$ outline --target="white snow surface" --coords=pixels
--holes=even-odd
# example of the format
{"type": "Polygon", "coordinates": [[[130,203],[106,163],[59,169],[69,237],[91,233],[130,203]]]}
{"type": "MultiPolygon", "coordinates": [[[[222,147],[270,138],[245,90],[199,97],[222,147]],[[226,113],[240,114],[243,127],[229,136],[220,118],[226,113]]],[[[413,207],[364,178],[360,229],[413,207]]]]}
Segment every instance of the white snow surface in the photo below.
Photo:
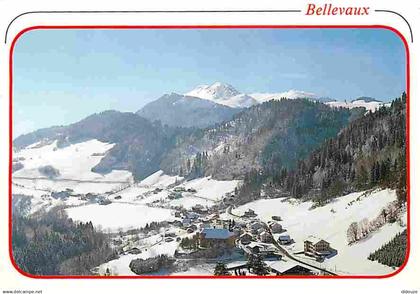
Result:
{"type": "Polygon", "coordinates": [[[66,209],[68,216],[74,220],[84,222],[92,221],[93,225],[107,231],[116,232],[121,230],[125,230],[144,227],[148,223],[153,221],[157,222],[164,221],[170,221],[174,220],[170,209],[151,207],[139,204],[125,203],[112,203],[108,205],[90,204],[66,209]]]}
{"type": "Polygon", "coordinates": [[[128,254],[120,256],[118,259],[115,259],[103,264],[98,267],[98,272],[103,275],[106,272],[107,268],[110,270],[112,275],[122,275],[135,276],[136,274],[131,271],[129,267],[130,262],[134,259],[139,259],[137,258],[145,259],[158,256],[164,254],[169,256],[173,256],[179,244],[175,241],[169,242],[161,241],[160,243],[153,245],[139,248],[143,251],[139,254],[128,254]]]}
{"type": "Polygon", "coordinates": [[[141,181],[138,186],[150,186],[158,188],[164,188],[170,185],[176,183],[174,182],[179,181],[183,180],[183,177],[177,176],[171,176],[167,175],[161,170],[159,170],[141,181]]]}
{"type": "Polygon", "coordinates": [[[26,187],[31,188],[43,189],[53,191],[62,191],[68,188],[73,189],[75,193],[103,193],[118,188],[124,182],[132,182],[133,178],[129,171],[119,170],[114,170],[110,173],[103,175],[92,172],[91,169],[98,164],[105,155],[115,144],[104,143],[94,139],[60,148],[57,147],[57,141],[38,147],[41,142],[33,144],[19,151],[15,151],[13,157],[19,160],[25,167],[13,173],[13,181],[26,187]],[[49,165],[58,170],[60,174],[56,178],[50,179],[40,173],[38,168],[49,165]]]}
{"type": "Polygon", "coordinates": [[[193,188],[198,191],[194,194],[197,196],[203,198],[207,200],[220,201],[226,193],[233,192],[238,185],[241,181],[238,180],[224,181],[215,180],[210,177],[205,177],[192,180],[187,182],[182,185],[187,189],[193,188]]]}
{"type": "Polygon", "coordinates": [[[370,111],[374,112],[375,111],[382,106],[390,106],[390,104],[377,101],[371,101],[367,102],[364,100],[356,100],[354,101],[349,102],[343,101],[337,101],[327,102],[326,104],[332,107],[337,107],[335,108],[342,107],[352,109],[352,108],[363,107],[367,110],[365,111],[370,111]]]}
{"type": "Polygon", "coordinates": [[[273,215],[277,215],[284,219],[281,223],[295,243],[289,247],[289,251],[298,252],[303,250],[303,242],[308,236],[313,235],[328,241],[332,248],[338,249],[338,254],[322,263],[323,267],[342,274],[365,275],[381,275],[393,272],[393,268],[368,260],[367,256],[392,239],[398,233],[405,229],[397,223],[387,224],[378,231],[374,232],[366,239],[349,246],[346,233],[349,226],[352,222],[358,222],[365,218],[371,220],[379,215],[380,211],[389,203],[396,200],[396,194],[394,190],[385,189],[375,191],[362,197],[363,192],[352,193],[337,199],[333,202],[322,207],[311,209],[313,202],[300,202],[296,200],[286,201],[282,199],[275,199],[259,200],[243,205],[231,211],[235,214],[242,215],[247,209],[253,209],[261,220],[269,221],[273,215]],[[355,200],[360,196],[360,201],[355,200]]]}
{"type": "Polygon", "coordinates": [[[256,104],[275,99],[276,100],[283,98],[291,99],[302,98],[316,98],[317,96],[313,93],[296,90],[290,90],[285,92],[275,93],[248,93],[250,94],[241,93],[232,86],[228,84],[219,82],[216,82],[211,85],[200,85],[185,94],[185,95],[192,96],[212,101],[216,103],[235,108],[245,108],[256,104]]]}
{"type": "Polygon", "coordinates": [[[272,100],[279,100],[283,98],[289,99],[308,98],[315,99],[319,97],[314,93],[298,90],[292,89],[285,92],[275,93],[256,93],[248,94],[251,96],[255,99],[260,103],[261,103],[272,100]]]}

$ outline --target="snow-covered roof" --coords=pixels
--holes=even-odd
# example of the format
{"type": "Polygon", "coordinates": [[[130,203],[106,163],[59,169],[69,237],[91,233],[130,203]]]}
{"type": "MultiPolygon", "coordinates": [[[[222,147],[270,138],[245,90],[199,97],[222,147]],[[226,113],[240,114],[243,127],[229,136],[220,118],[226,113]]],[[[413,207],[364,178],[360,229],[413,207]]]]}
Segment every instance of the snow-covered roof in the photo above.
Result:
{"type": "Polygon", "coordinates": [[[251,235],[253,234],[251,234],[247,232],[246,232],[242,234],[241,233],[240,238],[242,238],[246,236],[254,237],[251,235]]]}
{"type": "Polygon", "coordinates": [[[228,229],[214,228],[204,228],[201,233],[204,234],[204,238],[209,239],[227,239],[234,235],[234,233],[229,231],[228,229]]]}
{"type": "Polygon", "coordinates": [[[312,235],[310,236],[304,240],[310,242],[313,244],[315,244],[321,241],[325,242],[329,243],[328,242],[318,237],[312,235]]]}
{"type": "Polygon", "coordinates": [[[296,266],[300,266],[305,267],[293,261],[278,260],[280,261],[266,261],[266,264],[271,268],[276,271],[280,273],[283,273],[295,267],[296,266]]]}

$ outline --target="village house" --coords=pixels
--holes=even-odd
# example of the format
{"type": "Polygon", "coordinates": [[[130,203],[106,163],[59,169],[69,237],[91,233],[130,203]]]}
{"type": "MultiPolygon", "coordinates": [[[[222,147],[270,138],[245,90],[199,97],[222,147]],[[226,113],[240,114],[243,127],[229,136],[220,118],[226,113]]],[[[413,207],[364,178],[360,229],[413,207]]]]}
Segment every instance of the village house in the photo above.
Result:
{"type": "Polygon", "coordinates": [[[271,222],[269,225],[269,227],[272,233],[279,233],[283,232],[283,228],[282,225],[277,222],[271,222]]]}
{"type": "Polygon", "coordinates": [[[329,255],[331,252],[330,244],[326,241],[317,237],[313,236],[309,236],[305,241],[304,239],[304,253],[307,255],[314,256],[318,256],[329,255]]]}
{"type": "Polygon", "coordinates": [[[189,218],[186,218],[182,219],[182,225],[184,228],[188,228],[192,222],[193,221],[189,218]]]}
{"type": "Polygon", "coordinates": [[[291,239],[290,235],[286,234],[283,234],[278,237],[278,242],[282,245],[287,245],[292,243],[292,239],[291,239]]]}
{"type": "Polygon", "coordinates": [[[172,190],[175,192],[185,192],[186,191],[185,187],[179,186],[177,187],[176,187],[172,190]]]}
{"type": "Polygon", "coordinates": [[[266,262],[271,272],[277,275],[312,275],[314,274],[310,268],[304,266],[297,263],[293,261],[270,261],[266,262]]]}
{"type": "Polygon", "coordinates": [[[196,204],[196,205],[192,207],[192,211],[196,213],[203,214],[208,213],[208,209],[204,207],[204,206],[200,204],[196,204]]]}
{"type": "Polygon", "coordinates": [[[272,235],[266,231],[265,231],[261,233],[260,232],[259,238],[261,242],[267,243],[271,243],[272,241],[272,235]]]}
{"type": "Polygon", "coordinates": [[[253,222],[248,225],[249,229],[256,233],[258,233],[258,230],[262,228],[263,228],[263,224],[260,222],[254,221],[256,222],[253,222]]]}
{"type": "Polygon", "coordinates": [[[223,198],[222,202],[223,200],[223,204],[224,203],[228,205],[230,205],[234,204],[235,200],[235,197],[232,195],[227,195],[223,198]]]}
{"type": "Polygon", "coordinates": [[[256,217],[257,215],[254,210],[250,209],[246,210],[248,211],[245,211],[243,216],[246,217],[250,217],[250,218],[252,217],[256,217]]]}
{"type": "Polygon", "coordinates": [[[240,235],[239,239],[241,244],[246,245],[251,243],[252,240],[253,242],[253,236],[250,234],[246,232],[241,235],[240,235]]]}
{"type": "Polygon", "coordinates": [[[209,247],[224,248],[233,248],[235,245],[235,234],[227,229],[215,228],[204,228],[199,234],[199,243],[200,247],[209,248],[209,247]]]}

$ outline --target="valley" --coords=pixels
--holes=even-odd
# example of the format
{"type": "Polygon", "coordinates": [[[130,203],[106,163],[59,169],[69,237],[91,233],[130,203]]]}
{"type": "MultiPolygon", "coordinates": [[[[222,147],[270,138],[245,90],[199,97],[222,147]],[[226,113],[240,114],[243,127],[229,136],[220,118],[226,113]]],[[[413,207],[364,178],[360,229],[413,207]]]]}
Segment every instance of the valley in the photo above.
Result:
{"type": "Polygon", "coordinates": [[[390,103],[383,103],[367,97],[350,102],[324,101],[312,94],[301,91],[273,94],[243,94],[228,85],[216,83],[210,86],[201,86],[183,95],[175,94],[165,95],[136,113],[109,111],[93,115],[72,125],[41,130],[15,138],[12,162],[12,202],[14,219],[19,220],[14,228],[17,260],[25,261],[26,246],[41,236],[57,241],[70,239],[54,223],[54,216],[68,230],[81,230],[88,240],[100,233],[101,254],[95,255],[95,242],[83,249],[87,260],[82,271],[74,265],[74,255],[64,252],[56,267],[44,272],[42,264],[36,269],[40,274],[151,275],[387,275],[398,269],[367,258],[407,228],[407,216],[405,174],[405,94],[390,103]],[[27,226],[25,222],[41,224],[27,226]]]}

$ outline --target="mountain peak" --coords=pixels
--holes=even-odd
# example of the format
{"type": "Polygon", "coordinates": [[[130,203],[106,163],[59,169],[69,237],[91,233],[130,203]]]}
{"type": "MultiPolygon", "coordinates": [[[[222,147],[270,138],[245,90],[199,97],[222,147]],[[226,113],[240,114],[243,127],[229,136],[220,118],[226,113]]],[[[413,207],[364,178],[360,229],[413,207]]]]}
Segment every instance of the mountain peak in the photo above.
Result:
{"type": "Polygon", "coordinates": [[[186,93],[186,95],[214,101],[217,100],[227,100],[232,97],[241,94],[239,91],[229,84],[220,82],[216,82],[210,85],[201,85],[186,93]]]}

